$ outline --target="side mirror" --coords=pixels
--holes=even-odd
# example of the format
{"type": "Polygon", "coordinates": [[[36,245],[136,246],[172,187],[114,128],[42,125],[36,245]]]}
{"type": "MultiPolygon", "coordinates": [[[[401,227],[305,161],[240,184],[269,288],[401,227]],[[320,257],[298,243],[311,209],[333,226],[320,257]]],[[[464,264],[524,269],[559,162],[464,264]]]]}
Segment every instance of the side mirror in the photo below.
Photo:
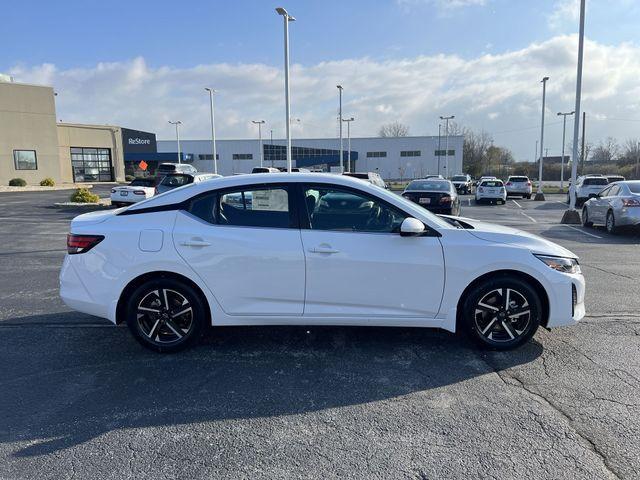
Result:
{"type": "Polygon", "coordinates": [[[400,236],[418,236],[422,235],[425,231],[425,227],[423,223],[415,218],[409,217],[402,222],[400,228],[400,236]]]}
{"type": "Polygon", "coordinates": [[[590,193],[589,196],[590,200],[592,198],[599,198],[599,194],[594,193],[590,193]]]}

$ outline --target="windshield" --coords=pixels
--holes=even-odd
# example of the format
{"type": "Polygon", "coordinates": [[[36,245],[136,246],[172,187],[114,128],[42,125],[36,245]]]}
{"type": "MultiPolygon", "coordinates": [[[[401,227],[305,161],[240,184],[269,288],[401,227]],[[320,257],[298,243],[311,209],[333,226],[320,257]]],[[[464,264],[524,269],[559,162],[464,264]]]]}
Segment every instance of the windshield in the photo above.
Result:
{"type": "Polygon", "coordinates": [[[416,180],[411,182],[408,186],[406,190],[421,190],[441,192],[446,192],[450,191],[450,186],[448,182],[442,181],[416,180]]]}
{"type": "Polygon", "coordinates": [[[172,174],[168,175],[162,180],[161,185],[165,186],[176,187],[183,186],[192,183],[193,177],[189,175],[183,174],[172,174]]]}
{"type": "Polygon", "coordinates": [[[454,176],[453,178],[452,176],[452,181],[462,181],[466,182],[467,181],[467,177],[465,176],[454,176]]]}

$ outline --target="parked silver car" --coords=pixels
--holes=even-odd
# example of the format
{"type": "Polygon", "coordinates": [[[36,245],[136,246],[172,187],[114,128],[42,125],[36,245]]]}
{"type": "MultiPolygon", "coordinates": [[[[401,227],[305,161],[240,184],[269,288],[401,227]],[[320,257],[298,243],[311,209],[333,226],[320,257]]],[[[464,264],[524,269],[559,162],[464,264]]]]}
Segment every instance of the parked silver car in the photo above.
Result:
{"type": "Polygon", "coordinates": [[[640,180],[635,181],[628,181],[616,182],[607,186],[600,192],[596,194],[591,194],[589,200],[585,202],[582,211],[582,222],[585,227],[591,227],[595,224],[600,224],[604,225],[609,233],[615,233],[619,227],[628,226],[636,226],[640,225],[640,180]]]}

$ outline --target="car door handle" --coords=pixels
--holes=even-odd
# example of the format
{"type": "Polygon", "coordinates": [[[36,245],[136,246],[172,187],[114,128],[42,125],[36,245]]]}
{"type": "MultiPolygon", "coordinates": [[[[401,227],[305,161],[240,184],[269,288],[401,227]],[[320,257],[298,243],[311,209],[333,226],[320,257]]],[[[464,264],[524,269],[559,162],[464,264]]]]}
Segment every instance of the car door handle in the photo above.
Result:
{"type": "Polygon", "coordinates": [[[191,239],[193,240],[184,241],[180,243],[182,246],[197,247],[204,247],[209,246],[212,244],[210,243],[205,241],[199,240],[195,240],[191,239]]]}
{"type": "Polygon", "coordinates": [[[336,250],[330,247],[320,246],[309,249],[310,253],[315,253],[332,254],[339,253],[339,250],[336,250]]]}

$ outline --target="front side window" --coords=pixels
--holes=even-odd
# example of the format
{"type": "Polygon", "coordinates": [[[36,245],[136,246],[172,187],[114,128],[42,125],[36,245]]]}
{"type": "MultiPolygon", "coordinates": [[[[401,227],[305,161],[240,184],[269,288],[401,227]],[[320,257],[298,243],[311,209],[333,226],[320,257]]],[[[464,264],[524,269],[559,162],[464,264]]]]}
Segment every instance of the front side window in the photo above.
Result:
{"type": "Polygon", "coordinates": [[[37,170],[37,165],[36,150],[13,150],[14,158],[14,164],[16,170],[37,170]]]}
{"type": "Polygon", "coordinates": [[[353,232],[384,233],[399,233],[401,223],[407,216],[403,212],[379,199],[362,193],[330,186],[314,186],[304,189],[304,195],[309,224],[310,228],[316,230],[327,230],[353,232]]]}
{"type": "Polygon", "coordinates": [[[218,197],[217,223],[221,225],[276,228],[293,228],[293,223],[289,203],[289,193],[286,187],[278,186],[271,187],[246,187],[236,190],[223,192],[218,197]]]}

